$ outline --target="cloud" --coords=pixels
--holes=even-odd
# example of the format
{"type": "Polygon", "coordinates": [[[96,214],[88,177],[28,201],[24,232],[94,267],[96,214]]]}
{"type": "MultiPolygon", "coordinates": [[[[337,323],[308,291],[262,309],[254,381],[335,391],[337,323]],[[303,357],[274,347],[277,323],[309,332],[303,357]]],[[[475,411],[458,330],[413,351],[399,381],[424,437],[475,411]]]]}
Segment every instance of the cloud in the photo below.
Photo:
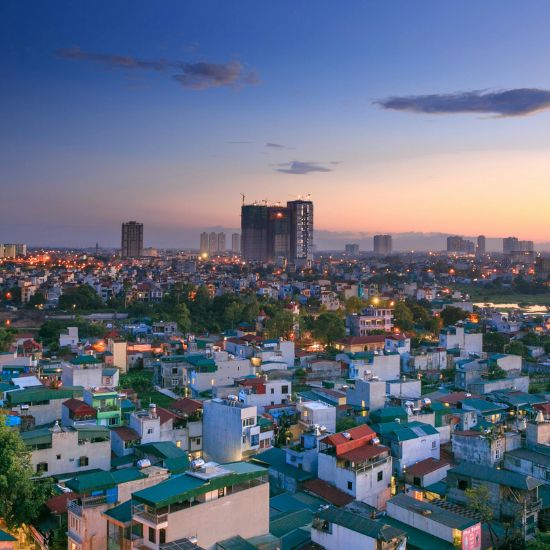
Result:
{"type": "Polygon", "coordinates": [[[385,109],[404,111],[418,113],[437,114],[482,113],[494,114],[500,117],[526,116],[550,108],[550,91],[536,88],[520,88],[506,90],[490,91],[480,90],[476,91],[412,96],[395,96],[374,102],[385,109]]]}
{"type": "Polygon", "coordinates": [[[286,148],[284,145],[276,143],[266,143],[265,147],[272,148],[284,149],[286,148]]]}
{"type": "Polygon", "coordinates": [[[277,164],[278,168],[275,169],[275,171],[283,173],[298,175],[302,175],[307,174],[314,172],[329,172],[333,170],[318,163],[312,162],[292,161],[288,163],[277,164]]]}
{"type": "Polygon", "coordinates": [[[226,63],[213,63],[204,61],[191,63],[182,61],[172,62],[163,59],[153,60],[146,60],[128,56],[109,54],[86,52],[77,47],[57,50],[56,54],[60,57],[67,59],[92,62],[115,69],[152,71],[170,73],[172,79],[176,81],[185,88],[199,90],[228,86],[233,87],[239,87],[245,85],[253,85],[259,83],[259,77],[255,71],[246,71],[244,66],[238,61],[233,60],[226,63]]]}

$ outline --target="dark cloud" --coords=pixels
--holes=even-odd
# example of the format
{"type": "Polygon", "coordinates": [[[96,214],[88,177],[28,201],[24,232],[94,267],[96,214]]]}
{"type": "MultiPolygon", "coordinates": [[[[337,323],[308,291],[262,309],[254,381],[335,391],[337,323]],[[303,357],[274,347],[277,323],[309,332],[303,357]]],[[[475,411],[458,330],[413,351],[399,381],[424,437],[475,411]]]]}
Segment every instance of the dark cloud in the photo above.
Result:
{"type": "Polygon", "coordinates": [[[284,145],[276,143],[273,143],[269,142],[271,143],[266,143],[265,147],[272,148],[284,149],[286,148],[284,145]]]}
{"type": "Polygon", "coordinates": [[[282,173],[300,175],[308,174],[314,172],[329,172],[333,170],[318,163],[313,162],[293,161],[287,163],[278,164],[275,170],[282,173]]]}
{"type": "Polygon", "coordinates": [[[383,108],[388,109],[419,113],[436,114],[479,113],[493,114],[502,117],[525,116],[550,108],[550,91],[533,88],[520,88],[495,91],[481,91],[459,92],[448,94],[440,94],[409,96],[401,96],[391,97],[375,102],[383,108]]]}
{"type": "Polygon", "coordinates": [[[170,62],[164,59],[154,60],[144,60],[129,56],[88,52],[83,51],[78,47],[59,49],[56,53],[59,57],[76,60],[94,62],[114,69],[155,71],[171,73],[171,77],[185,88],[201,90],[226,86],[234,87],[257,84],[259,80],[257,73],[245,70],[244,66],[238,61],[230,61],[226,63],[212,63],[203,61],[194,63],[182,62],[170,62]]]}

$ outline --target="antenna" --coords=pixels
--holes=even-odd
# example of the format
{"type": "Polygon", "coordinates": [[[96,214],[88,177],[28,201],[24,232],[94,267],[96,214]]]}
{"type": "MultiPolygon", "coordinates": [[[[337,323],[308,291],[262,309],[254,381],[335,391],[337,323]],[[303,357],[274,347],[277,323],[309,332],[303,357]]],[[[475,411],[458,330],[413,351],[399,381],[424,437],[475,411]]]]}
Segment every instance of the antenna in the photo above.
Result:
{"type": "Polygon", "coordinates": [[[242,204],[244,207],[245,201],[245,194],[243,193],[241,193],[242,200],[242,204]]]}

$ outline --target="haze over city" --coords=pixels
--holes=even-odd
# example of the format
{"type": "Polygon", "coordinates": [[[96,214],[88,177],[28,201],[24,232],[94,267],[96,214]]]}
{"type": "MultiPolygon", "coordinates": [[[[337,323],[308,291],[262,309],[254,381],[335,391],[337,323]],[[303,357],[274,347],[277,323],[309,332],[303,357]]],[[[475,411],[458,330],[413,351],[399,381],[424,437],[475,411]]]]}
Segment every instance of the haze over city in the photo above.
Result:
{"type": "Polygon", "coordinates": [[[146,226],[145,241],[155,247],[195,247],[202,229],[238,229],[242,191],[248,200],[288,200],[310,193],[316,205],[316,246],[321,249],[341,247],[344,242],[377,232],[442,234],[441,238],[414,234],[403,236],[401,249],[444,248],[444,235],[457,233],[501,237],[511,234],[540,243],[550,241],[548,207],[550,73],[548,63],[550,5],[542,1],[529,2],[529,10],[514,2],[492,1],[451,5],[438,2],[353,2],[344,8],[335,2],[261,4],[251,2],[166,2],[163,11],[150,2],[96,2],[87,6],[64,2],[4,3],[0,25],[1,112],[0,231],[5,241],[20,240],[33,245],[69,246],[118,245],[120,221],[139,218],[146,226]]]}

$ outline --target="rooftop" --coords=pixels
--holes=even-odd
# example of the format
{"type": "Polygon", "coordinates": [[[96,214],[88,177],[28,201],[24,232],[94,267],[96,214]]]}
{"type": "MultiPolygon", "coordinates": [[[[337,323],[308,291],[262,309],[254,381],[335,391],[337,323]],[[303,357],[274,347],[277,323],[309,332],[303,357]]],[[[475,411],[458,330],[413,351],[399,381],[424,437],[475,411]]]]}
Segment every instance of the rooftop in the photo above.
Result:
{"type": "Polygon", "coordinates": [[[532,490],[542,485],[543,482],[529,476],[505,470],[474,464],[464,462],[449,470],[449,474],[455,474],[505,486],[509,486],[521,490],[532,490]]]}

